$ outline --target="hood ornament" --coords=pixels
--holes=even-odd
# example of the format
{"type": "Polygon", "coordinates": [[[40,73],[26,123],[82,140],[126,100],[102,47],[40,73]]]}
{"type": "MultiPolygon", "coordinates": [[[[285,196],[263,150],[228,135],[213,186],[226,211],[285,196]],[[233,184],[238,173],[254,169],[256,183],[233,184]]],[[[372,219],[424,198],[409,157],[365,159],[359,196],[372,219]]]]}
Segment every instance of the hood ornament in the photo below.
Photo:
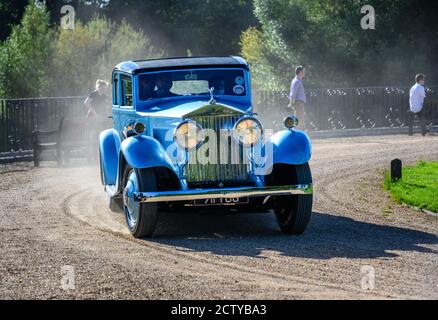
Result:
{"type": "Polygon", "coordinates": [[[215,105],[216,104],[216,100],[214,98],[214,93],[213,95],[214,89],[214,87],[211,87],[210,89],[209,87],[210,99],[208,103],[211,105],[215,105]]]}

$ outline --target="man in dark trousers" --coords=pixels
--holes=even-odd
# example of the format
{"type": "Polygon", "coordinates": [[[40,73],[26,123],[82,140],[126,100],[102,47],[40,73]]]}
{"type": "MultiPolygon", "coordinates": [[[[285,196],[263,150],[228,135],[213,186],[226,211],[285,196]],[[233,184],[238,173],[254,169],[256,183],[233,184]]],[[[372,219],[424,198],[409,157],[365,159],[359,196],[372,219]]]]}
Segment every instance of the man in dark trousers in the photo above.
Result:
{"type": "Polygon", "coordinates": [[[410,127],[409,135],[413,134],[412,128],[413,126],[413,122],[416,116],[419,118],[421,126],[421,132],[424,137],[426,133],[426,128],[423,109],[423,105],[425,97],[426,97],[424,85],[425,83],[425,76],[422,74],[417,74],[415,78],[416,83],[412,87],[410,90],[410,95],[409,102],[410,106],[409,115],[410,127]]]}
{"type": "Polygon", "coordinates": [[[101,131],[110,128],[112,124],[108,116],[110,116],[112,112],[112,107],[110,99],[106,94],[109,85],[107,81],[98,79],[95,86],[95,90],[85,99],[84,104],[87,110],[87,120],[86,133],[89,140],[88,151],[91,159],[98,159],[98,137],[101,131]]]}
{"type": "Polygon", "coordinates": [[[290,90],[289,98],[290,102],[288,106],[289,108],[293,108],[294,114],[298,117],[299,123],[299,128],[304,129],[305,127],[305,119],[304,117],[305,113],[306,95],[305,97],[304,86],[302,80],[305,76],[305,70],[303,66],[297,66],[295,70],[295,76],[291,83],[290,90]]]}
{"type": "Polygon", "coordinates": [[[84,103],[87,109],[87,117],[106,117],[111,114],[111,107],[109,99],[107,95],[106,96],[106,91],[108,87],[108,81],[98,79],[96,82],[95,90],[87,97],[84,103]]]}

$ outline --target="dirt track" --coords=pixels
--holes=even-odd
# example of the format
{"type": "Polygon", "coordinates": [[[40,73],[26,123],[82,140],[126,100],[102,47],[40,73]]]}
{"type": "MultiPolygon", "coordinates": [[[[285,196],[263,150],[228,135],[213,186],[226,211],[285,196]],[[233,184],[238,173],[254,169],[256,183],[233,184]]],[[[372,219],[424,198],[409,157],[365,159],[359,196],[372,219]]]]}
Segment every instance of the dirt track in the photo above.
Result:
{"type": "Polygon", "coordinates": [[[96,168],[81,166],[60,169],[48,162],[44,168],[34,169],[28,164],[2,166],[0,177],[0,298],[143,298],[220,298],[273,298],[278,299],[331,298],[427,298],[438,299],[438,218],[394,203],[381,188],[381,171],[393,157],[399,157],[406,163],[421,159],[438,159],[438,137],[385,136],[381,137],[331,139],[314,141],[314,154],[311,163],[315,186],[314,212],[308,229],[303,236],[288,236],[280,233],[272,214],[255,214],[220,216],[178,215],[163,214],[160,218],[159,229],[153,240],[135,240],[127,233],[123,216],[105,209],[105,198],[96,168]],[[362,266],[373,266],[375,273],[375,289],[361,289],[362,266]],[[64,265],[74,267],[75,289],[64,290],[61,286],[64,265]]]}

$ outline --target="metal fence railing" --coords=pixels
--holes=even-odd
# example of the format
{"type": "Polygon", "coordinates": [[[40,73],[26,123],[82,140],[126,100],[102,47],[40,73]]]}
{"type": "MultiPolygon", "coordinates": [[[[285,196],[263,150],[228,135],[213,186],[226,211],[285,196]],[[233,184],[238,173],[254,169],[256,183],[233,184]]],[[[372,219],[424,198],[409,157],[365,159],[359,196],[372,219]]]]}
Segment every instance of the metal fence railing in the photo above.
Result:
{"type": "Polygon", "coordinates": [[[84,106],[83,105],[84,97],[56,97],[54,98],[36,98],[14,99],[0,99],[0,162],[6,162],[32,158],[32,133],[37,127],[41,130],[56,130],[62,117],[78,117],[85,116],[84,106]]]}
{"type": "MultiPolygon", "coordinates": [[[[407,127],[409,119],[407,112],[409,108],[409,87],[369,87],[365,88],[315,89],[307,90],[306,121],[306,129],[310,131],[342,129],[388,127],[407,127]]],[[[32,157],[32,133],[35,128],[42,130],[54,130],[58,128],[59,122],[62,117],[85,117],[85,111],[83,103],[85,97],[55,97],[49,98],[0,99],[0,162],[13,161],[32,157]]],[[[281,129],[283,117],[289,112],[284,109],[288,104],[288,94],[283,92],[271,92],[255,91],[253,99],[255,108],[266,126],[274,129],[281,129]]],[[[427,99],[438,99],[438,86],[428,86],[427,91],[427,99]]],[[[438,107],[435,103],[427,113],[429,118],[438,119],[438,107]]]]}
{"type": "MultiPolygon", "coordinates": [[[[360,88],[318,89],[307,90],[306,119],[306,129],[310,131],[342,129],[389,127],[404,127],[408,125],[409,95],[410,87],[366,87],[360,88]]],[[[287,112],[285,108],[289,102],[287,92],[262,92],[254,92],[254,102],[256,110],[268,125],[273,125],[274,129],[281,127],[282,118],[287,112]]],[[[438,86],[429,86],[427,90],[427,99],[438,99],[438,86]]],[[[428,113],[434,113],[438,119],[438,109],[436,107],[428,113]]]]}

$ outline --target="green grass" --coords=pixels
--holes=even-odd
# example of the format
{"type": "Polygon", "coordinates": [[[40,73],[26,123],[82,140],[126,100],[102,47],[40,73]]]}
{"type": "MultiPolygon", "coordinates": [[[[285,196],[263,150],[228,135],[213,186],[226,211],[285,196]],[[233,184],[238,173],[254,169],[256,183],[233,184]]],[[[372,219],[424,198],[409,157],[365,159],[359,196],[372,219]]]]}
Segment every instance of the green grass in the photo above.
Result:
{"type": "Polygon", "coordinates": [[[435,212],[438,212],[438,162],[431,162],[419,161],[415,166],[403,168],[402,179],[396,182],[391,182],[390,171],[385,172],[385,178],[384,185],[385,189],[389,190],[396,201],[405,203],[409,205],[435,212]]]}
{"type": "Polygon", "coordinates": [[[409,167],[404,167],[402,171],[402,179],[393,183],[390,178],[390,172],[385,172],[384,188],[389,190],[396,201],[405,203],[409,205],[429,210],[433,212],[438,212],[438,162],[431,162],[419,161],[415,166],[409,167]]]}

